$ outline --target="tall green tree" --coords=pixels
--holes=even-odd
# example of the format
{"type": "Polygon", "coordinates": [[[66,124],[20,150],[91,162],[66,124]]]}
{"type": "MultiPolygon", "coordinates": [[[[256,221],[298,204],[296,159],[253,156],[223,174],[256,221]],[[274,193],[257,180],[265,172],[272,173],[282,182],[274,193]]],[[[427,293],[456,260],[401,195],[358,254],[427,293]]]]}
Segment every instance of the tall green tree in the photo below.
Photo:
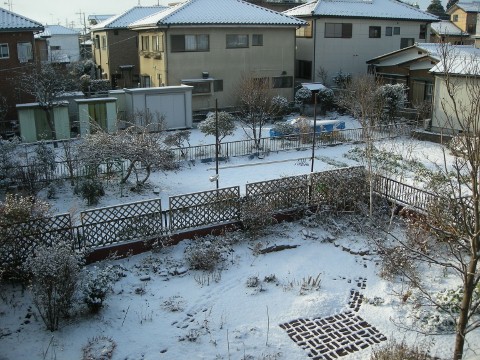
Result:
{"type": "Polygon", "coordinates": [[[428,7],[427,8],[427,12],[442,18],[446,16],[446,13],[444,8],[440,0],[432,0],[432,1],[428,7]]]}
{"type": "Polygon", "coordinates": [[[460,0],[448,0],[446,7],[447,11],[448,10],[460,0]]]}

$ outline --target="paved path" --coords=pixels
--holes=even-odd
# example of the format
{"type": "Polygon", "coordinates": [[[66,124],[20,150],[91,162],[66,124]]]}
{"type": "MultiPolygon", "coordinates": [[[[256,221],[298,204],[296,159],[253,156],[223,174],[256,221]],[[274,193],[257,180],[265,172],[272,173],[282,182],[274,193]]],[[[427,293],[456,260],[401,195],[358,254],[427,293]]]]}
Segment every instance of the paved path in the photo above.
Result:
{"type": "Polygon", "coordinates": [[[285,330],[291,339],[308,352],[308,356],[315,360],[330,360],[339,358],[364,349],[372,345],[386,340],[386,337],[370,324],[357,314],[361,306],[363,300],[363,296],[360,291],[366,289],[366,279],[361,277],[355,280],[357,288],[351,290],[350,297],[346,311],[339,314],[323,318],[315,318],[311,319],[307,318],[294,320],[286,323],[280,324],[280,327],[285,330]]]}

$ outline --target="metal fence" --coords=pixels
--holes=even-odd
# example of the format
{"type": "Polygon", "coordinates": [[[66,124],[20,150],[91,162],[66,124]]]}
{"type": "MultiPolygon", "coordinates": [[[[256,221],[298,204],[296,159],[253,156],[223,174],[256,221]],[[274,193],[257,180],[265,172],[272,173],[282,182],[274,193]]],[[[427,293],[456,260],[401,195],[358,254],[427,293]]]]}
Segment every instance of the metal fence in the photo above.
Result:
{"type": "MultiPolygon", "coordinates": [[[[69,214],[65,214],[21,223],[0,226],[0,235],[14,246],[20,246],[17,255],[24,258],[40,244],[49,245],[60,240],[70,242],[80,249],[95,249],[136,240],[144,240],[172,234],[182,230],[215,225],[241,220],[241,208],[243,199],[252,200],[259,204],[268,204],[275,212],[288,211],[323,202],[330,206],[346,208],[344,196],[339,200],[337,186],[342,191],[352,192],[347,197],[363,196],[365,189],[357,184],[364,182],[365,170],[361,167],[352,167],[246,184],[246,196],[241,198],[239,186],[169,197],[169,210],[162,210],[160,199],[156,199],[89,210],[81,212],[81,225],[72,226],[72,220],[69,214]]],[[[389,200],[425,212],[429,203],[434,199],[434,195],[428,192],[382,176],[376,176],[374,184],[374,191],[389,200]]],[[[11,257],[5,247],[0,247],[0,261],[8,261],[11,257]]]]}

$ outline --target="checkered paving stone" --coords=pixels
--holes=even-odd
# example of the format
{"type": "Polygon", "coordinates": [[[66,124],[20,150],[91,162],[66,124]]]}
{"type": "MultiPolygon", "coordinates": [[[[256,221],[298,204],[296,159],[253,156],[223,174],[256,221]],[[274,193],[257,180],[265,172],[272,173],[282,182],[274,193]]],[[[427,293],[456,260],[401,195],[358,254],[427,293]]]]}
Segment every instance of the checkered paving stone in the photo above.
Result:
{"type": "MultiPolygon", "coordinates": [[[[352,289],[350,295],[350,299],[348,305],[349,311],[335,315],[319,319],[299,319],[286,323],[280,324],[280,327],[285,330],[292,340],[304,349],[308,351],[308,356],[314,360],[330,360],[339,358],[364,349],[374,344],[387,340],[386,337],[375,328],[356,314],[360,308],[363,300],[363,296],[359,291],[352,289]]],[[[357,287],[364,290],[366,286],[366,279],[360,278],[355,280],[357,287]]]]}
{"type": "Polygon", "coordinates": [[[285,330],[291,339],[304,349],[308,351],[308,356],[315,360],[330,360],[345,356],[386,340],[386,337],[375,328],[353,312],[347,312],[320,319],[300,319],[279,325],[285,330]]]}

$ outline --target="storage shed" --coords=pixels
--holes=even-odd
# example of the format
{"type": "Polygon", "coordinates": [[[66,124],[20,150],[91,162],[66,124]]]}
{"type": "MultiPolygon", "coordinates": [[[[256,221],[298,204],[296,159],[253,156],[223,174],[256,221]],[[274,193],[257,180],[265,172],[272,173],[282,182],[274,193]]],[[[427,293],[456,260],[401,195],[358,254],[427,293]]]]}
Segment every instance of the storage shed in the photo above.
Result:
{"type": "Polygon", "coordinates": [[[68,110],[68,101],[61,101],[52,109],[52,116],[54,127],[54,129],[51,129],[48,123],[45,111],[40,107],[39,103],[16,104],[19,119],[20,129],[20,136],[24,142],[35,142],[41,140],[51,140],[54,138],[52,130],[55,130],[55,137],[57,140],[70,138],[70,124],[68,110]]]}
{"type": "Polygon", "coordinates": [[[117,108],[116,103],[117,99],[112,97],[106,97],[104,98],[98,98],[76,99],[75,101],[78,105],[78,115],[80,131],[81,136],[88,134],[92,131],[92,123],[100,127],[104,132],[113,133],[117,130],[117,108]]]}
{"type": "Polygon", "coordinates": [[[158,121],[158,117],[164,117],[166,129],[170,130],[192,128],[192,86],[181,85],[183,86],[171,86],[147,88],[138,88],[118,90],[112,91],[110,94],[119,98],[119,112],[125,122],[131,122],[135,121],[138,125],[148,125],[139,123],[141,120],[139,114],[150,114],[151,121],[158,121]]]}

